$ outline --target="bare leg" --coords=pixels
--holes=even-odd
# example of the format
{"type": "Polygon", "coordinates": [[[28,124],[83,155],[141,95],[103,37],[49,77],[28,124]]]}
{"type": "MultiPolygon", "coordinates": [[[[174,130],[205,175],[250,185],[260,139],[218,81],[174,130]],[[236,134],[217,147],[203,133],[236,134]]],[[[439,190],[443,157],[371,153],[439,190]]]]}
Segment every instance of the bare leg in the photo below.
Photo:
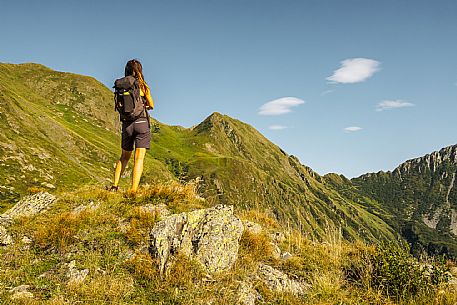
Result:
{"type": "Polygon", "coordinates": [[[117,187],[119,183],[120,178],[125,169],[127,165],[129,160],[132,153],[131,151],[127,151],[123,149],[122,148],[122,153],[120,158],[116,166],[113,186],[117,187]]]}
{"type": "Polygon", "coordinates": [[[137,148],[135,149],[134,162],[134,166],[132,178],[132,186],[130,190],[130,192],[134,193],[137,191],[142,173],[143,171],[143,165],[144,157],[146,152],[146,148],[137,148]]]}

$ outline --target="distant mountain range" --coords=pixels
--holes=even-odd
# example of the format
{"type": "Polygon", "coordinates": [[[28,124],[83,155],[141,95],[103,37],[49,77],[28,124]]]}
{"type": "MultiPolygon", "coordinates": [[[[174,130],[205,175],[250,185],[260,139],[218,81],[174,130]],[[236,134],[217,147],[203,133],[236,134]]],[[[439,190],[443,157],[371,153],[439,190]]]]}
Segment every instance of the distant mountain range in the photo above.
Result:
{"type": "Polygon", "coordinates": [[[374,174],[366,174],[351,181],[365,195],[375,199],[393,216],[393,225],[413,246],[413,250],[418,253],[424,251],[435,254],[452,253],[457,253],[457,189],[456,184],[457,162],[457,145],[453,145],[419,158],[406,161],[391,172],[381,172],[374,174]]]}
{"type": "MultiPolygon", "coordinates": [[[[233,204],[238,209],[257,209],[268,212],[282,223],[297,228],[311,237],[320,238],[328,228],[339,227],[348,240],[362,239],[366,241],[395,240],[402,236],[412,244],[414,250],[457,255],[456,239],[457,229],[457,192],[453,186],[457,167],[456,146],[446,148],[439,152],[406,162],[392,172],[369,174],[350,180],[335,174],[320,176],[264,137],[250,125],[218,113],[213,113],[201,123],[191,128],[171,126],[152,120],[152,146],[146,159],[143,183],[174,179],[184,181],[198,180],[200,193],[209,201],[233,204]]],[[[32,188],[50,189],[57,192],[89,184],[109,185],[113,166],[120,152],[119,122],[113,104],[111,91],[93,78],[69,73],[57,72],[38,64],[0,64],[0,146],[0,208],[4,210],[32,188]]]]}

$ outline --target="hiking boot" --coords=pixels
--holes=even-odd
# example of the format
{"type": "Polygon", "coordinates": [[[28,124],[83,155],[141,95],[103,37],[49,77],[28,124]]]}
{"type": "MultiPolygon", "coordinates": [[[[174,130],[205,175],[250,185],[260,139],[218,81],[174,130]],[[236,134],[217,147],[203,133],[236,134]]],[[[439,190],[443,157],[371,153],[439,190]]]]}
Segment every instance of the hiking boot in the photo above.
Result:
{"type": "Polygon", "coordinates": [[[118,186],[113,186],[115,185],[111,186],[110,188],[107,188],[108,191],[113,192],[117,192],[118,190],[118,186]]]}

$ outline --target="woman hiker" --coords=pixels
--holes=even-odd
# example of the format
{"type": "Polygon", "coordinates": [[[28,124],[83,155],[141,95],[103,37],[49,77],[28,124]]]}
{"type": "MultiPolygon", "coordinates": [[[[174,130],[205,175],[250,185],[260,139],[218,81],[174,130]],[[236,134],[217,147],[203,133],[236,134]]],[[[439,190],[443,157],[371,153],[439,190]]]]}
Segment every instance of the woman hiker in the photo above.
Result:
{"type": "MultiPolygon", "coordinates": [[[[125,169],[135,147],[133,172],[132,177],[132,184],[129,193],[134,194],[138,189],[139,184],[143,169],[143,163],[146,151],[150,146],[150,132],[149,119],[147,111],[154,108],[154,103],[150,93],[149,87],[145,81],[143,76],[141,63],[136,58],[128,61],[125,67],[125,77],[123,79],[117,80],[115,84],[116,92],[118,91],[118,82],[125,79],[132,80],[134,88],[139,87],[139,92],[142,103],[139,115],[134,116],[134,118],[130,120],[124,116],[122,110],[119,109],[118,102],[116,102],[116,108],[120,113],[122,124],[122,139],[121,144],[122,152],[119,160],[116,165],[113,184],[110,190],[117,192],[120,178],[125,169]],[[134,78],[128,76],[133,76],[134,78]]],[[[127,94],[134,92],[134,90],[123,90],[123,94],[127,94]]]]}

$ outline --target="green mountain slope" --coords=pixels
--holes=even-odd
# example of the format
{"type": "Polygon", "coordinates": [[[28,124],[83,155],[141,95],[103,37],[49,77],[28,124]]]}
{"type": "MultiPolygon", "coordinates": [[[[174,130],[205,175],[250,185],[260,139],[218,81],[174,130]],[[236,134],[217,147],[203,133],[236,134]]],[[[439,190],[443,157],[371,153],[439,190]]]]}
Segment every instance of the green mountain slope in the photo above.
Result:
{"type": "Polygon", "coordinates": [[[385,209],[395,216],[394,224],[402,234],[413,246],[413,250],[419,253],[423,251],[435,254],[450,254],[457,257],[457,191],[456,185],[457,161],[457,144],[442,149],[422,157],[406,161],[391,172],[382,172],[367,174],[353,180],[354,185],[366,195],[372,197],[381,202],[385,209]]]}
{"type": "MultiPolygon", "coordinates": [[[[37,64],[0,64],[0,148],[0,201],[4,203],[12,201],[32,187],[66,189],[88,183],[105,183],[112,176],[112,167],[119,153],[118,120],[114,111],[111,91],[93,78],[69,73],[58,72],[37,64]]],[[[153,164],[153,160],[148,160],[147,168],[151,170],[161,168],[160,163],[153,164]]]]}
{"type": "Polygon", "coordinates": [[[299,228],[314,237],[321,237],[326,227],[340,227],[346,239],[358,239],[362,237],[367,240],[392,239],[393,234],[390,228],[380,217],[368,212],[365,208],[367,198],[361,196],[357,202],[345,195],[337,192],[330,183],[309,168],[301,164],[296,157],[289,155],[268,140],[252,127],[240,121],[218,113],[214,113],[198,125],[189,129],[166,126],[156,123],[159,129],[153,135],[152,154],[159,160],[168,165],[175,176],[183,180],[196,179],[200,180],[204,196],[210,201],[234,204],[237,208],[267,210],[283,223],[299,228]]]}
{"type": "MultiPolygon", "coordinates": [[[[153,120],[152,146],[145,163],[144,182],[175,178],[183,181],[198,180],[201,194],[211,203],[219,202],[233,204],[239,209],[255,209],[266,211],[284,224],[300,229],[312,238],[319,238],[329,227],[341,228],[344,237],[350,240],[361,239],[371,241],[394,238],[394,232],[379,216],[365,209],[373,204],[371,200],[363,196],[338,191],[331,179],[320,176],[262,136],[259,132],[249,125],[219,113],[214,113],[192,129],[166,125],[153,120]]],[[[107,184],[112,174],[112,166],[119,154],[119,139],[116,115],[113,110],[111,91],[92,78],[73,74],[53,71],[43,66],[32,64],[14,65],[0,64],[0,95],[1,129],[7,131],[0,136],[0,158],[2,162],[0,169],[1,201],[8,202],[24,193],[32,186],[57,188],[63,190],[90,183],[107,184]]]]}

